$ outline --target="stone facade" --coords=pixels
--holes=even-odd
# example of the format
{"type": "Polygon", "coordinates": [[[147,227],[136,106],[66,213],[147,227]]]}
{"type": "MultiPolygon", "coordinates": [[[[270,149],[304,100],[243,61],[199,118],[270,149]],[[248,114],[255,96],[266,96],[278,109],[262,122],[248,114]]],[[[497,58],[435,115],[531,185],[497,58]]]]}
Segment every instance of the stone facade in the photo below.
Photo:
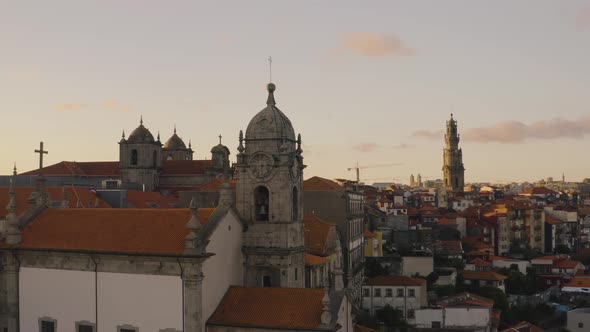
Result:
{"type": "Polygon", "coordinates": [[[457,130],[457,121],[453,119],[452,113],[451,117],[447,124],[445,139],[445,146],[443,156],[443,166],[444,186],[448,188],[452,188],[453,192],[462,192],[464,187],[464,166],[462,160],[462,150],[459,146],[460,137],[457,130]]]}
{"type": "Polygon", "coordinates": [[[274,94],[275,86],[271,82],[268,86],[269,95],[266,107],[251,120],[244,139],[241,132],[236,165],[236,208],[247,226],[243,241],[243,250],[245,262],[244,281],[245,286],[304,287],[304,242],[302,201],[303,173],[303,162],[300,136],[297,141],[290,121],[275,105],[274,94]]]}

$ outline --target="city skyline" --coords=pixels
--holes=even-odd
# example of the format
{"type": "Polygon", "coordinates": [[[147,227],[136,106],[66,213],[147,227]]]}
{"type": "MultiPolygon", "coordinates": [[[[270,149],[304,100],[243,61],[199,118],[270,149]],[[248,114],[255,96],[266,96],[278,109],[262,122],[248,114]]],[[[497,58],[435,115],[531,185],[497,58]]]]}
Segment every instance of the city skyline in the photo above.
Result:
{"type": "Polygon", "coordinates": [[[155,2],[97,3],[92,5],[58,0],[50,4],[9,4],[0,15],[0,36],[7,50],[0,59],[0,108],[8,118],[2,132],[7,142],[0,162],[1,174],[9,174],[15,161],[20,172],[35,169],[39,163],[33,151],[42,140],[49,153],[44,162],[118,160],[117,142],[123,129],[128,134],[139,124],[140,115],[154,135],[159,131],[163,142],[171,136],[175,123],[181,138],[192,141],[196,159],[210,158],[209,151],[221,135],[235,158],[239,130],[266,104],[265,84],[269,81],[267,57],[272,56],[277,105],[292,121],[296,131],[302,133],[306,179],[312,176],[355,178],[355,173],[346,170],[356,164],[365,165],[400,163],[404,165],[363,170],[360,179],[398,178],[394,181],[406,183],[410,174],[422,174],[424,180],[442,178],[443,130],[451,112],[455,114],[461,139],[466,182],[487,181],[533,181],[549,177],[577,181],[589,177],[590,159],[586,153],[590,126],[587,92],[590,81],[590,67],[585,60],[590,54],[590,5],[586,0],[558,4],[550,1],[525,1],[514,4],[471,4],[466,1],[451,1],[428,7],[406,2],[377,2],[371,6],[352,3],[326,2],[313,8],[259,1],[248,5],[233,2],[230,6],[177,2],[171,7],[155,2]]]}

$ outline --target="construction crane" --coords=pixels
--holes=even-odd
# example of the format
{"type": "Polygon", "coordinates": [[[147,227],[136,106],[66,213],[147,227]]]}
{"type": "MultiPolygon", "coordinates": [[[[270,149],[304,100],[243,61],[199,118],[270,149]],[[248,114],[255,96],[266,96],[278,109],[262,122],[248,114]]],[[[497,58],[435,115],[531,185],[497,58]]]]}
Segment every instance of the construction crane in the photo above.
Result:
{"type": "Polygon", "coordinates": [[[359,166],[358,162],[357,161],[357,165],[353,167],[347,168],[348,171],[355,170],[356,170],[356,179],[357,183],[360,183],[360,169],[376,168],[380,167],[399,166],[404,164],[402,163],[398,163],[380,164],[364,166],[359,166]]]}

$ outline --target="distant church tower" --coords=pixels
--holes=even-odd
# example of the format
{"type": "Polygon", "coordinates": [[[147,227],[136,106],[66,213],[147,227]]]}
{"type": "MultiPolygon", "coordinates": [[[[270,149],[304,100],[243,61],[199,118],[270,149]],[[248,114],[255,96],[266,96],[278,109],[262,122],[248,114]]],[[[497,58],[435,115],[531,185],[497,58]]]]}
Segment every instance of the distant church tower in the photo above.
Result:
{"type": "Polygon", "coordinates": [[[162,145],[159,138],[155,140],[152,134],[147,128],[143,126],[143,121],[141,118],[140,125],[125,139],[124,131],[119,144],[120,148],[119,165],[120,175],[123,182],[135,184],[141,189],[144,185],[146,191],[152,191],[158,186],[159,180],[159,174],[161,167],[161,155],[162,145]]]}
{"type": "Polygon", "coordinates": [[[165,160],[193,160],[193,152],[190,141],[188,149],[184,142],[177,134],[176,126],[175,125],[173,134],[165,143],[162,149],[162,155],[165,160]]]}
{"type": "Polygon", "coordinates": [[[462,149],[459,148],[460,137],[457,131],[457,122],[453,118],[453,114],[447,123],[445,138],[444,158],[443,163],[444,187],[451,188],[453,192],[462,192],[464,187],[464,166],[462,160],[462,149]]]}
{"type": "Polygon", "coordinates": [[[415,185],[415,179],[413,174],[411,174],[409,184],[410,187],[414,187],[415,185]]]}
{"type": "Polygon", "coordinates": [[[252,118],[247,128],[245,137],[240,134],[236,168],[236,208],[248,227],[243,237],[244,269],[244,286],[283,287],[304,287],[304,241],[302,200],[303,178],[303,163],[300,134],[296,140],[294,130],[290,121],[275,105],[274,92],[276,88],[273,83],[267,85],[268,95],[267,106],[252,118]]]}

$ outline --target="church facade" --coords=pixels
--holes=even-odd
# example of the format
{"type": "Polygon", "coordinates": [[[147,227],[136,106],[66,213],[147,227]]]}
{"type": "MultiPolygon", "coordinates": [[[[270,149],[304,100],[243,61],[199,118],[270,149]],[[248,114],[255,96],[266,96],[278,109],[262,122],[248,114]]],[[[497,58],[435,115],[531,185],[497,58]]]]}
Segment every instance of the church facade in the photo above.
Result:
{"type": "Polygon", "coordinates": [[[447,121],[445,137],[445,146],[443,154],[443,166],[442,168],[444,181],[443,183],[444,187],[450,188],[454,192],[463,192],[464,184],[464,173],[465,169],[462,160],[462,150],[459,146],[460,136],[457,129],[457,122],[451,113],[451,118],[447,121]]]}
{"type": "MultiPolygon", "coordinates": [[[[275,84],[269,84],[267,106],[252,119],[247,128],[245,137],[240,133],[236,170],[235,200],[226,165],[217,208],[198,208],[194,199],[188,209],[52,208],[40,185],[31,197],[27,211],[17,215],[15,187],[16,173],[12,178],[5,230],[0,235],[0,330],[8,332],[27,331],[116,331],[199,332],[209,330],[229,331],[260,330],[278,330],[335,331],[342,328],[352,331],[352,308],[343,288],[341,262],[337,262],[330,284],[323,289],[304,288],[305,277],[303,216],[301,192],[304,169],[300,135],[296,137],[290,121],[276,106],[274,99],[275,84]],[[276,313],[259,316],[260,305],[276,313]],[[296,306],[291,299],[299,299],[296,306]]],[[[153,175],[156,188],[158,172],[150,172],[164,166],[170,157],[190,158],[190,150],[181,155],[176,148],[165,151],[140,122],[140,127],[120,144],[122,153],[120,167],[122,178],[136,176],[137,181],[147,181],[153,175]]],[[[229,150],[218,147],[216,151],[227,163],[229,150]]]]}

